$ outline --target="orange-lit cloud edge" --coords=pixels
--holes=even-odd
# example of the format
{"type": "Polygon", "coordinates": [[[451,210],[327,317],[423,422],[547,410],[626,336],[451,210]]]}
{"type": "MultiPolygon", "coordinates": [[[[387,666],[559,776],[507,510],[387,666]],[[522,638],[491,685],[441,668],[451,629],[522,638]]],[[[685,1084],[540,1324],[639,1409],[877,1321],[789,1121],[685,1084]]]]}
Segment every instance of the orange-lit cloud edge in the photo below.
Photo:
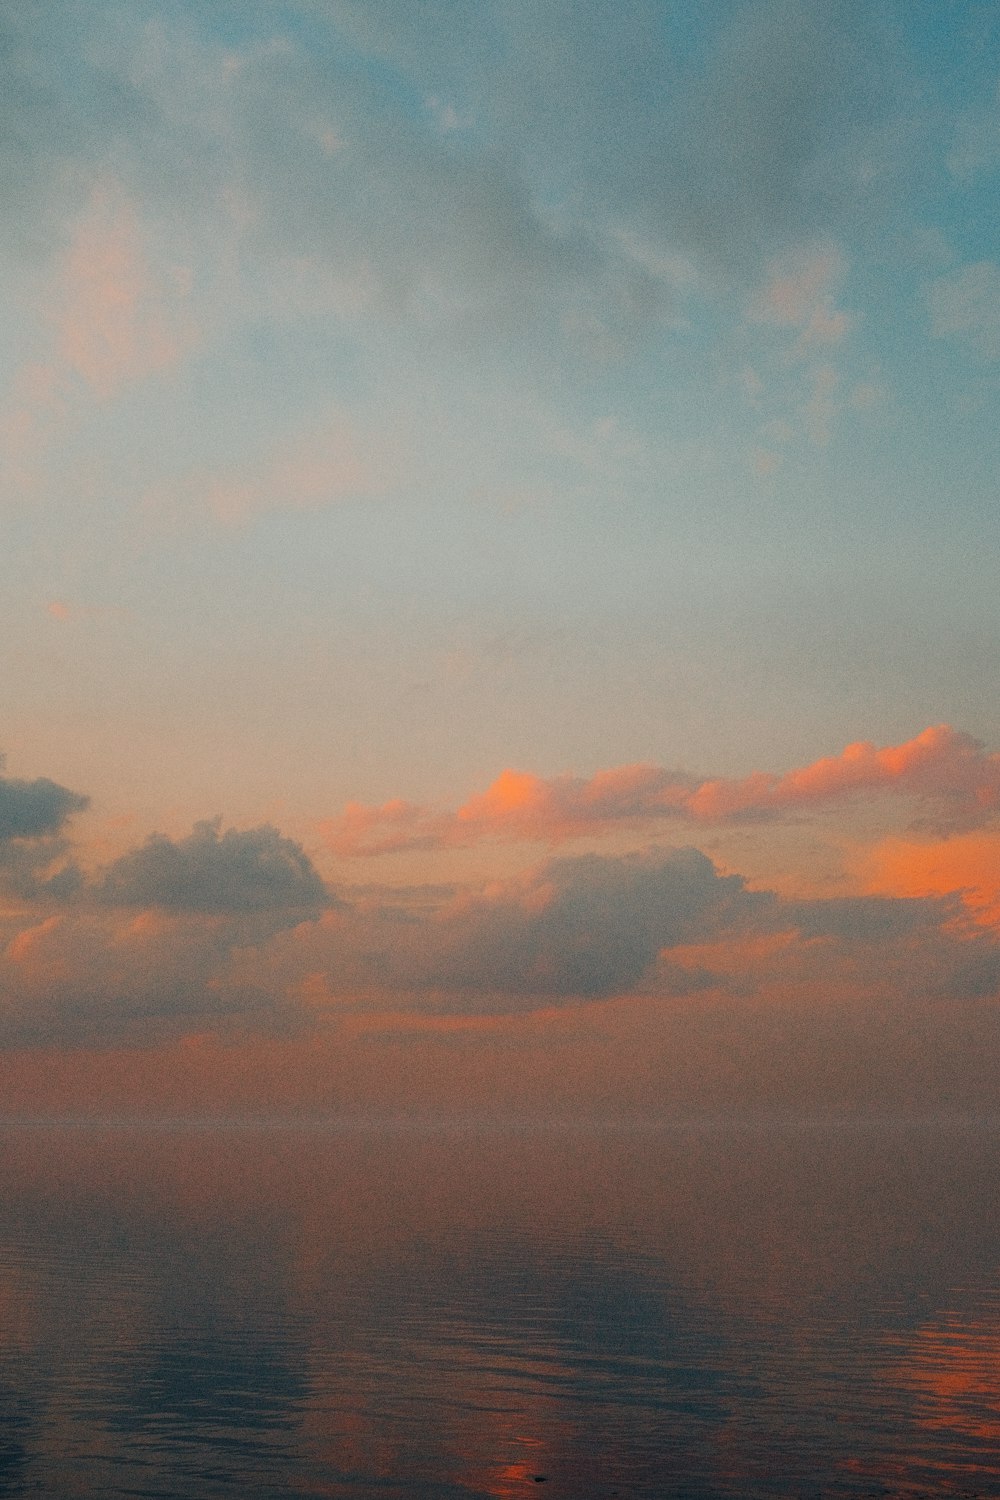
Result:
{"type": "MultiPolygon", "coordinates": [[[[68,831],[87,799],[49,781],[0,778],[0,851],[5,902],[0,915],[0,1051],[11,1099],[19,1097],[10,1058],[106,1055],[94,1077],[139,1079],[153,1064],[109,1074],[110,1059],[156,1052],[167,1071],[148,1096],[185,1090],[209,1066],[221,1099],[244,1087],[254,1099],[298,1092],[330,1104],[327,1083],[339,1078],[339,1098],[354,1098],[344,1059],[412,1105],[424,1089],[447,1098],[457,1057],[471,1097],[515,1098],[529,1084],[553,1099],[567,1095],[551,1069],[564,1065],[587,1099],[602,1094],[602,1076],[618,1076],[622,1098],[666,1045],[664,1027],[695,1026],[669,1046],[709,1064],[698,1017],[760,1014],[761,1006],[860,1016],[946,1005],[980,1017],[1000,996],[999,756],[949,726],[936,726],[897,746],[857,744],[801,768],[734,779],[700,778],[643,766],[547,779],[510,771],[451,813],[396,802],[374,809],[349,808],[323,831],[341,857],[392,850],[441,852],[495,839],[557,845],[587,839],[583,853],[557,851],[511,875],[470,884],[380,884],[332,887],[302,846],[270,826],[238,831],[207,820],[182,840],[158,836],[89,872],[68,831]],[[896,811],[896,826],[847,845],[846,875],[835,896],[781,894],[719,867],[702,852],[653,837],[668,831],[767,823],[875,801],[896,811]],[[517,1054],[519,1081],[495,1060],[517,1054]],[[405,1058],[423,1058],[416,1084],[405,1058]]],[[[761,1044],[740,1031],[751,1073],[772,1074],[761,1044]]],[[[908,1053],[904,1026],[896,1051],[908,1053]]]]}
{"type": "Polygon", "coordinates": [[[555,843],[602,834],[617,828],[647,828],[670,819],[695,825],[773,819],[866,796],[895,795],[924,799],[930,812],[925,821],[942,832],[978,826],[993,818],[1000,807],[1000,754],[989,753],[972,737],[944,724],[929,727],[906,743],[878,748],[869,742],[850,743],[841,752],[784,773],[756,772],[743,778],[701,778],[649,764],[628,765],[602,770],[587,779],[567,774],[546,779],[525,771],[505,769],[487,789],[452,811],[438,811],[397,798],[374,807],[350,803],[339,817],[323,824],[324,835],[335,854],[348,857],[465,846],[491,839],[531,840],[555,843]]]}

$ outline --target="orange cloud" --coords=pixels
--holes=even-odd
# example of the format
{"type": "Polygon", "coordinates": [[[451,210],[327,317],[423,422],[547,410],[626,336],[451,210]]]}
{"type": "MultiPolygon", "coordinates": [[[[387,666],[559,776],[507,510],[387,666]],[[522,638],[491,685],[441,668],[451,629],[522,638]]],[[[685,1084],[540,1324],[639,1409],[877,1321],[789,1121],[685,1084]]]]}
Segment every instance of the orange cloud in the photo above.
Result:
{"type": "Polygon", "coordinates": [[[16,964],[30,963],[36,958],[39,949],[43,947],[46,939],[62,925],[63,918],[57,915],[49,917],[38,923],[21,931],[8,944],[6,950],[7,957],[16,964]]]}
{"type": "Polygon", "coordinates": [[[701,778],[644,764],[605,769],[586,779],[566,774],[546,779],[527,772],[504,770],[488,788],[453,811],[436,811],[398,798],[377,806],[349,803],[340,816],[321,825],[331,849],[344,856],[365,856],[405,850],[467,846],[487,839],[530,840],[552,843],[675,819],[704,824],[759,819],[832,804],[864,795],[899,794],[929,802],[941,829],[979,826],[1000,809],[1000,754],[986,752],[979,742],[947,725],[937,725],[899,745],[878,748],[869,742],[850,743],[840,753],[783,774],[756,772],[744,778],[701,778]]]}
{"type": "Polygon", "coordinates": [[[866,854],[859,872],[867,890],[892,896],[919,897],[958,893],[977,920],[990,925],[1000,924],[1000,834],[984,830],[960,835],[946,841],[922,841],[893,838],[886,839],[866,854]]]}

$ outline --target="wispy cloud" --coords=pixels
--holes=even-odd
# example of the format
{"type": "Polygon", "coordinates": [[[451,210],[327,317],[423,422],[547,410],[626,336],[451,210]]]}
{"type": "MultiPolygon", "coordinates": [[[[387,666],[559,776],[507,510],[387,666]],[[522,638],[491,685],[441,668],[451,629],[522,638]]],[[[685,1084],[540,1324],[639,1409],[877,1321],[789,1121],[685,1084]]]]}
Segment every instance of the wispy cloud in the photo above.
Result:
{"type": "Polygon", "coordinates": [[[184,266],[166,263],[155,255],[135,204],[114,179],[92,187],[87,203],[68,228],[68,243],[44,270],[44,314],[38,319],[38,350],[15,370],[0,408],[0,456],[6,465],[5,497],[39,490],[48,452],[78,428],[85,412],[123,398],[138,383],[173,370],[198,343],[199,330],[191,308],[190,274],[184,266]]]}
{"type": "Polygon", "coordinates": [[[953,339],[984,358],[991,359],[1000,358],[1000,266],[995,261],[985,260],[963,267],[930,283],[927,294],[933,336],[953,339]]]}
{"type": "Polygon", "coordinates": [[[798,334],[794,352],[802,353],[814,346],[835,345],[842,341],[852,326],[853,316],[836,305],[835,294],[845,270],[843,255],[835,246],[799,250],[771,264],[767,281],[751,300],[747,315],[751,322],[789,329],[798,334]]]}
{"type": "Polygon", "coordinates": [[[333,405],[320,420],[278,440],[260,456],[246,456],[230,466],[195,469],[152,487],[143,498],[145,514],[157,521],[206,515],[226,526],[239,526],[269,512],[314,510],[341,500],[378,496],[389,486],[394,470],[393,441],[384,433],[380,440],[361,430],[349,412],[333,405]]]}
{"type": "Polygon", "coordinates": [[[153,266],[136,208],[116,183],[94,189],[85,212],[76,225],[60,270],[56,296],[57,360],[101,399],[112,396],[128,383],[173,367],[196,340],[197,331],[187,305],[189,293],[188,275],[183,267],[160,269],[153,266]]]}

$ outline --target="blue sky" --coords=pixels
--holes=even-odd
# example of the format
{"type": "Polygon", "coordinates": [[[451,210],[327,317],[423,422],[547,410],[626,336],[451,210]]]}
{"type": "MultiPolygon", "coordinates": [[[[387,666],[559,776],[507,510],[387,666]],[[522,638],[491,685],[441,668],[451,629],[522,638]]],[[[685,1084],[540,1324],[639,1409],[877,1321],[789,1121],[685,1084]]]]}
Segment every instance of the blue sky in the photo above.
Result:
{"type": "MultiPolygon", "coordinates": [[[[392,4],[349,0],[204,5],[68,0],[8,7],[0,23],[3,185],[0,393],[0,588],[8,777],[49,779],[90,799],[66,821],[63,854],[92,882],[156,831],[182,845],[200,819],[247,831],[272,824],[303,848],[332,888],[360,877],[395,884],[508,877],[541,854],[534,833],[521,849],[439,846],[342,869],[333,835],[345,803],[462,809],[509,767],[545,782],[638,763],[733,779],[812,766],[857,741],[902,747],[943,723],[989,747],[1000,742],[995,692],[1000,265],[995,212],[1000,161],[1000,18],[993,4],[757,0],[701,6],[650,0],[392,4]]],[[[911,837],[910,813],[887,815],[879,778],[813,823],[704,837],[721,869],[873,894],[864,840],[911,837]]],[[[886,899],[927,895],[897,875],[886,899]]]]}

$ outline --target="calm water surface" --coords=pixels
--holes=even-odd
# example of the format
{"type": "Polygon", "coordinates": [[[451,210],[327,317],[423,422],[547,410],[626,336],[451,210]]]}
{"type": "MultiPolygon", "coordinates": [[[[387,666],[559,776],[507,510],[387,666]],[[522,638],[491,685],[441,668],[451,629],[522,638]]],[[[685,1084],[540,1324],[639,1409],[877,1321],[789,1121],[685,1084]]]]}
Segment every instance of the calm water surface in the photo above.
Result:
{"type": "Polygon", "coordinates": [[[1000,1495],[1000,1126],[969,1122],[953,1125],[425,1128],[327,1127],[261,1128],[9,1125],[0,1128],[0,1496],[287,1497],[615,1497],[1000,1495]]]}

